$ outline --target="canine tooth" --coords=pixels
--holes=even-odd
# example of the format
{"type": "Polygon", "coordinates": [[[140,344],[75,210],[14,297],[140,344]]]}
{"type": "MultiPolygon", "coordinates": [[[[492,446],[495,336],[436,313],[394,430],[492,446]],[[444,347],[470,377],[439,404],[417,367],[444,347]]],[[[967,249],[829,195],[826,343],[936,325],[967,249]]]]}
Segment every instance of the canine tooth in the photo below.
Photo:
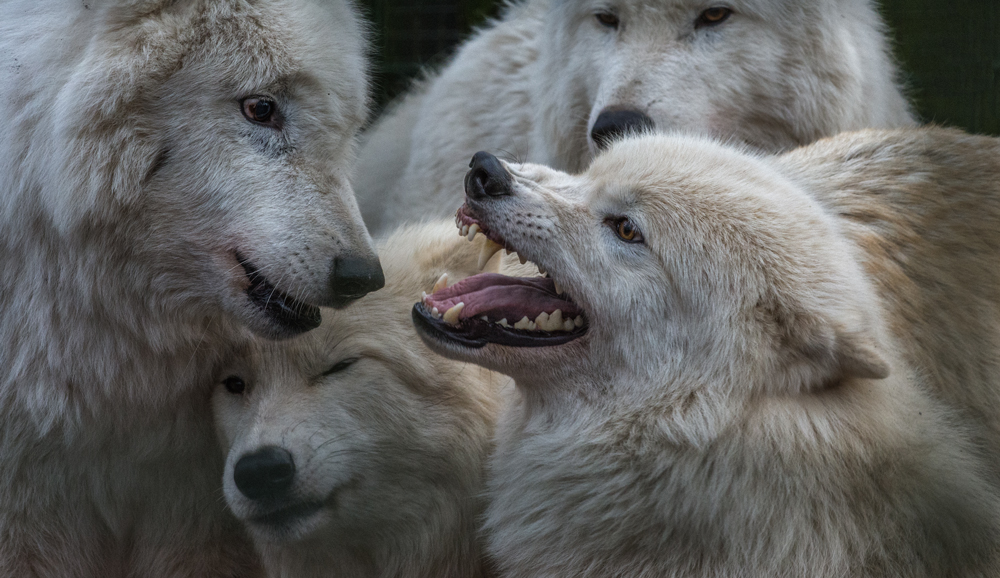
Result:
{"type": "Polygon", "coordinates": [[[447,273],[442,273],[442,274],[435,283],[432,289],[432,294],[437,292],[440,290],[448,287],[448,277],[447,273]]]}
{"type": "Polygon", "coordinates": [[[432,316],[436,318],[441,318],[441,315],[437,307],[433,307],[431,311],[432,316]]]}
{"type": "Polygon", "coordinates": [[[529,324],[533,323],[525,315],[522,319],[514,324],[514,328],[522,330],[525,329],[529,329],[529,324]]]}
{"type": "Polygon", "coordinates": [[[461,237],[462,236],[467,236],[470,228],[468,225],[463,225],[460,230],[461,237]]]}
{"type": "Polygon", "coordinates": [[[560,286],[558,282],[553,279],[554,288],[557,295],[559,295],[563,294],[562,288],[560,286]]]}
{"type": "Polygon", "coordinates": [[[487,238],[481,250],[478,261],[478,269],[483,269],[489,261],[502,247],[502,246],[487,238]]]}
{"type": "Polygon", "coordinates": [[[468,231],[468,235],[467,237],[470,242],[474,240],[476,236],[480,229],[479,224],[474,224],[469,227],[468,231]]]}
{"type": "Polygon", "coordinates": [[[563,325],[563,318],[561,310],[558,309],[549,315],[549,330],[552,331],[560,330],[563,325]]]}
{"type": "Polygon", "coordinates": [[[582,327],[583,323],[583,320],[582,315],[576,317],[573,321],[575,327],[582,327]]]}
{"type": "Polygon", "coordinates": [[[575,325],[573,320],[567,318],[563,323],[563,327],[562,328],[563,330],[568,332],[573,330],[575,325]]]}
{"type": "Polygon", "coordinates": [[[458,317],[465,305],[464,302],[460,302],[446,311],[443,317],[444,322],[450,325],[458,325],[458,317]]]}
{"type": "Polygon", "coordinates": [[[536,318],[534,322],[539,329],[548,331],[549,327],[549,314],[545,312],[541,312],[536,318]]]}
{"type": "Polygon", "coordinates": [[[508,323],[506,318],[503,318],[496,323],[504,327],[510,327],[510,325],[508,323]]]}
{"type": "Polygon", "coordinates": [[[527,259],[518,253],[518,257],[520,262],[522,265],[526,263],[527,261],[527,259]]]}
{"type": "Polygon", "coordinates": [[[422,291],[421,300],[422,303],[426,304],[428,295],[425,291],[422,291]]]}

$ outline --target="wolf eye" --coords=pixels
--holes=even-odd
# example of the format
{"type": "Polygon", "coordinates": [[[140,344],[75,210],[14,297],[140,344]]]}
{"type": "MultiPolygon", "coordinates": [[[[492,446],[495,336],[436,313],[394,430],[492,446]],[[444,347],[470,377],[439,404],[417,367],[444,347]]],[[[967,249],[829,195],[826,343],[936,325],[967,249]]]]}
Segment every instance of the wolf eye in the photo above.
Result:
{"type": "Polygon", "coordinates": [[[594,15],[597,20],[601,25],[606,27],[611,28],[617,29],[619,25],[619,20],[617,16],[611,13],[607,12],[599,12],[594,15]]]}
{"type": "Polygon", "coordinates": [[[237,395],[242,395],[245,391],[246,386],[243,380],[237,376],[229,376],[223,380],[223,384],[228,392],[237,395]]]}
{"type": "Polygon", "coordinates": [[[274,117],[277,109],[277,105],[273,100],[263,97],[248,97],[241,101],[242,112],[245,118],[252,122],[273,126],[275,125],[275,121],[274,117]]]}
{"type": "Polygon", "coordinates": [[[359,360],[356,358],[348,358],[337,363],[324,372],[322,376],[327,376],[344,371],[345,370],[359,360]]]}
{"type": "Polygon", "coordinates": [[[725,21],[732,13],[731,9],[724,7],[712,7],[705,10],[701,13],[696,21],[695,26],[697,28],[717,25],[725,21]]]}
{"type": "Polygon", "coordinates": [[[642,235],[637,226],[627,217],[620,217],[615,219],[610,220],[609,223],[619,238],[626,242],[633,243],[640,243],[644,240],[642,235]]]}

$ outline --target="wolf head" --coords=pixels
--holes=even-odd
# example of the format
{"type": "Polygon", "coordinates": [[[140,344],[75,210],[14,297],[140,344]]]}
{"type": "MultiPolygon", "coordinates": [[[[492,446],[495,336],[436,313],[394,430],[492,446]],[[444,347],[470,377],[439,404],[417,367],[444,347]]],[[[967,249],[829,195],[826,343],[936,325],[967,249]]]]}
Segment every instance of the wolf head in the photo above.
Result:
{"type": "Polygon", "coordinates": [[[8,52],[14,52],[21,66],[5,68],[0,91],[12,105],[13,127],[3,139],[4,149],[31,151],[22,158],[8,160],[0,169],[13,193],[8,197],[8,215],[29,203],[9,201],[34,195],[31,205],[54,239],[97,239],[156,270],[150,290],[183,302],[186,310],[199,314],[222,308],[258,333],[277,337],[294,334],[319,324],[318,305],[340,306],[382,285],[382,273],[347,180],[356,133],[365,118],[368,99],[363,35],[356,13],[346,1],[321,3],[305,0],[239,1],[117,2],[98,0],[67,7],[25,2],[11,8],[26,14],[2,32],[8,52]],[[60,35],[39,33],[50,28],[68,31],[60,35]]]}
{"type": "Polygon", "coordinates": [[[433,355],[416,337],[409,316],[413,301],[444,273],[454,281],[479,270],[475,248],[456,235],[450,223],[415,227],[398,232],[379,247],[387,272],[387,288],[340,311],[324,313],[324,325],[309,334],[281,343],[261,342],[222,369],[213,402],[221,439],[228,453],[224,486],[227,503],[258,539],[269,561],[304,559],[306,567],[327,556],[339,559],[330,566],[343,568],[337,575],[351,575],[348,560],[370,558],[383,575],[436,575],[425,567],[429,559],[467,566],[462,572],[442,569],[437,575],[470,575],[478,557],[468,552],[474,538],[480,478],[501,387],[510,381],[500,375],[433,355]]]}
{"type": "MultiPolygon", "coordinates": [[[[476,343],[464,338],[478,319],[417,317],[421,334],[433,349],[456,359],[471,361],[513,376],[528,394],[584,396],[631,389],[643,395],[683,395],[702,390],[737,399],[755,392],[815,391],[849,378],[882,378],[889,370],[880,352],[881,334],[874,294],[858,264],[852,247],[842,239],[831,219],[802,191],[767,165],[767,160],[694,137],[651,136],[618,142],[577,177],[542,166],[476,162],[467,181],[467,203],[459,215],[474,220],[485,235],[539,265],[553,280],[557,290],[534,298],[539,310],[526,313],[529,319],[552,308],[555,293],[563,310],[583,311],[584,329],[546,327],[507,328],[485,320],[476,343]],[[560,343],[543,341],[562,335],[560,343]]],[[[434,293],[427,303],[449,303],[447,293],[434,293]]],[[[477,295],[467,293],[451,299],[475,304],[477,295]]],[[[510,310],[526,311],[531,305],[511,303],[510,310]]],[[[483,292],[483,284],[466,280],[467,285],[483,292]]]]}
{"type": "Polygon", "coordinates": [[[703,0],[658,0],[652,3],[627,0],[552,0],[540,43],[542,69],[537,76],[536,102],[543,103],[532,149],[549,152],[540,162],[572,172],[581,171],[597,151],[620,135],[652,128],[715,136],[770,151],[783,150],[849,129],[913,124],[908,107],[895,82],[896,71],[883,36],[883,26],[875,8],[869,0],[741,0],[737,2],[714,2],[703,0]],[[566,95],[565,101],[553,102],[552,94],[566,95]]]}

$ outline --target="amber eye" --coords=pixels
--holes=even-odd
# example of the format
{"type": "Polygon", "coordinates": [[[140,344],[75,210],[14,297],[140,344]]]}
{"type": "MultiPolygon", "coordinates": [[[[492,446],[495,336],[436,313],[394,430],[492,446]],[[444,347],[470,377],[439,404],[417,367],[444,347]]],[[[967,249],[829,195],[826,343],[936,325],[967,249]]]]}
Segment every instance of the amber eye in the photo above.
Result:
{"type": "Polygon", "coordinates": [[[637,226],[627,217],[616,218],[611,224],[617,235],[624,241],[631,243],[641,243],[643,239],[642,235],[637,226]]]}
{"type": "Polygon", "coordinates": [[[242,100],[241,104],[243,115],[249,120],[256,123],[271,125],[275,125],[275,114],[277,110],[277,105],[273,100],[262,97],[249,97],[242,100]]]}
{"type": "Polygon", "coordinates": [[[244,382],[239,376],[228,376],[223,382],[223,384],[229,393],[240,395],[244,393],[246,387],[244,382]]]}
{"type": "Polygon", "coordinates": [[[595,13],[595,17],[600,24],[606,27],[613,28],[617,28],[619,25],[619,20],[617,16],[611,13],[605,12],[595,13]]]}
{"type": "Polygon", "coordinates": [[[700,14],[696,22],[696,27],[709,26],[717,25],[725,21],[732,13],[731,9],[724,7],[713,7],[705,10],[700,14]]]}

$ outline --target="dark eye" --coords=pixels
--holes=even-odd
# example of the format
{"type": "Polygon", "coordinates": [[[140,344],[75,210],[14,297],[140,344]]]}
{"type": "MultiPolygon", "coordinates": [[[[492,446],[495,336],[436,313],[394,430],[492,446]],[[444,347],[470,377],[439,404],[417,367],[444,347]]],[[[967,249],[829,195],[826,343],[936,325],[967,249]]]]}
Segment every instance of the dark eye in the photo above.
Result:
{"type": "Polygon", "coordinates": [[[345,370],[359,360],[356,358],[348,358],[337,363],[324,372],[321,376],[328,376],[345,370]]]}
{"type": "Polygon", "coordinates": [[[615,219],[609,220],[609,224],[618,236],[624,241],[630,243],[640,243],[644,241],[643,237],[637,226],[627,217],[620,217],[615,219]]]}
{"type": "Polygon", "coordinates": [[[241,101],[242,112],[246,119],[256,123],[274,126],[275,122],[274,116],[277,110],[277,105],[273,100],[263,97],[248,97],[241,101]]]}
{"type": "Polygon", "coordinates": [[[619,25],[619,21],[618,17],[614,14],[606,12],[599,12],[594,15],[598,22],[602,25],[609,28],[613,28],[617,29],[619,25]]]}
{"type": "Polygon", "coordinates": [[[239,376],[229,376],[222,381],[227,391],[232,394],[241,395],[245,392],[246,387],[244,382],[239,376]]]}
{"type": "Polygon", "coordinates": [[[732,13],[731,9],[724,7],[713,7],[705,10],[701,13],[696,21],[695,26],[697,28],[717,25],[725,21],[732,13]]]}

